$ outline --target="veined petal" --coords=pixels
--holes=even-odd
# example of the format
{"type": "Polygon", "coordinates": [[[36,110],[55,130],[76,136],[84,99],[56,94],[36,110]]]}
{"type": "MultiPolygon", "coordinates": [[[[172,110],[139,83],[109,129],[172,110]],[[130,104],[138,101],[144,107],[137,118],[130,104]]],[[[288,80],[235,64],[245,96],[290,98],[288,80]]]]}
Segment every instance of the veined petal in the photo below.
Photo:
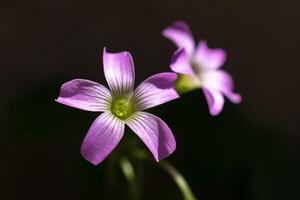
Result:
{"type": "Polygon", "coordinates": [[[120,141],[124,133],[125,125],[122,121],[118,119],[109,113],[104,113],[97,117],[93,123],[88,131],[87,135],[85,137],[81,147],[81,153],[85,159],[92,163],[92,164],[96,165],[100,163],[107,157],[120,141]]]}
{"type": "Polygon", "coordinates": [[[185,22],[181,21],[177,21],[167,28],[163,30],[163,36],[164,36],[174,42],[177,47],[180,48],[185,48],[187,52],[189,55],[193,54],[195,47],[194,40],[190,30],[188,26],[185,22]]]}
{"type": "Polygon", "coordinates": [[[233,92],[234,88],[234,83],[232,77],[226,72],[222,70],[212,70],[204,73],[204,81],[203,85],[208,88],[222,92],[231,102],[236,103],[240,103],[241,101],[241,95],[233,92]]]}
{"type": "Polygon", "coordinates": [[[224,63],[226,59],[226,54],[224,50],[220,49],[209,49],[205,41],[200,41],[196,50],[195,57],[195,59],[198,63],[199,67],[203,68],[204,70],[215,69],[220,68],[224,63]]]}
{"type": "Polygon", "coordinates": [[[134,66],[132,57],[130,53],[125,51],[117,53],[108,53],[104,47],[103,56],[103,63],[105,76],[108,84],[111,90],[113,95],[120,96],[128,94],[133,91],[135,76],[134,66]]]}
{"type": "Polygon", "coordinates": [[[179,97],[175,89],[175,82],[177,77],[176,73],[168,72],[156,74],[143,81],[135,90],[134,93],[133,98],[135,101],[136,106],[135,104],[137,110],[142,110],[162,104],[177,98],[179,97]]]}
{"type": "Polygon", "coordinates": [[[111,95],[109,90],[104,86],[95,82],[89,80],[79,79],[75,79],[65,83],[61,87],[60,94],[56,101],[62,104],[72,107],[88,111],[103,111],[107,110],[110,104],[111,100],[111,95]]]}
{"type": "Polygon", "coordinates": [[[153,155],[156,161],[158,162],[173,153],[176,147],[176,142],[174,137],[169,127],[159,118],[151,114],[144,112],[137,112],[134,117],[128,119],[125,122],[138,136],[144,143],[149,149],[153,155]]]}
{"type": "Polygon", "coordinates": [[[182,49],[178,49],[173,55],[170,66],[172,70],[173,71],[178,73],[190,75],[194,75],[195,74],[192,68],[190,60],[190,56],[189,56],[184,48],[180,48],[182,49]]]}
{"type": "Polygon", "coordinates": [[[210,114],[214,116],[218,115],[221,112],[223,108],[224,102],[224,98],[221,92],[211,89],[203,87],[203,89],[202,87],[205,96],[208,103],[209,109],[210,114]]]}

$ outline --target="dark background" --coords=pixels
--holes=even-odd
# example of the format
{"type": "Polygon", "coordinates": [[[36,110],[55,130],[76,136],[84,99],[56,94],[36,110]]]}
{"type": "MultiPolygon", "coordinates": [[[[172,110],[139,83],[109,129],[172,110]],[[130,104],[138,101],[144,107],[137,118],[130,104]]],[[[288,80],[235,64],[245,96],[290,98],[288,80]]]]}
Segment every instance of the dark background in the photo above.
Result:
{"type": "MultiPolygon", "coordinates": [[[[1,87],[0,110],[1,133],[0,138],[0,199],[128,199],[127,185],[119,170],[108,165],[109,160],[99,166],[95,167],[85,161],[79,153],[79,147],[88,128],[97,114],[77,110],[57,104],[54,100],[58,95],[61,84],[75,78],[85,78],[105,84],[102,68],[102,50],[105,45],[109,51],[129,50],[133,55],[136,68],[137,83],[155,73],[169,70],[168,64],[175,47],[171,42],[161,36],[161,31],[175,20],[184,20],[190,25],[196,39],[206,39],[210,47],[222,47],[228,52],[228,59],[224,67],[234,78],[237,90],[243,95],[243,102],[236,106],[227,101],[223,113],[217,117],[210,117],[202,91],[198,90],[190,93],[180,99],[150,110],[165,120],[172,129],[177,141],[177,150],[169,159],[185,176],[199,200],[265,200],[284,199],[295,200],[300,199],[300,168],[299,159],[300,145],[299,119],[300,103],[299,85],[300,61],[299,57],[300,39],[300,1],[253,0],[199,1],[168,0],[154,1],[146,0],[124,1],[70,1],[46,0],[26,1],[0,0],[0,81],[1,87]],[[107,183],[107,174],[109,170],[117,180],[112,188],[107,183]]],[[[182,199],[176,185],[154,164],[148,164],[144,172],[142,199],[182,199]]]]}

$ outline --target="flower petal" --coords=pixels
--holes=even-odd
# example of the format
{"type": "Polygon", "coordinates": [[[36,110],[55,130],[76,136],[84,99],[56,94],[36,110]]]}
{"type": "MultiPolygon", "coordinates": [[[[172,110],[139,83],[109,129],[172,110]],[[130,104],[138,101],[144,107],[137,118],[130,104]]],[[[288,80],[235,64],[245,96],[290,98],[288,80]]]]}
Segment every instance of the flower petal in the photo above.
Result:
{"type": "Polygon", "coordinates": [[[186,52],[184,48],[180,48],[182,49],[178,49],[173,55],[170,66],[172,70],[173,71],[178,73],[190,75],[194,75],[195,74],[192,68],[190,60],[190,57],[186,52]]]}
{"type": "Polygon", "coordinates": [[[159,118],[151,114],[144,112],[137,112],[135,116],[125,121],[126,124],[133,130],[149,149],[152,153],[156,161],[158,162],[173,153],[176,147],[176,142],[174,137],[169,127],[159,118]]]}
{"type": "Polygon", "coordinates": [[[118,119],[109,113],[104,113],[97,117],[91,126],[87,133],[81,146],[81,153],[84,158],[93,164],[96,165],[100,163],[107,157],[120,141],[124,133],[125,125],[122,121],[118,119]]]}
{"type": "Polygon", "coordinates": [[[239,93],[227,92],[223,94],[233,103],[237,104],[241,102],[242,101],[242,97],[239,93]]]}
{"type": "Polygon", "coordinates": [[[208,71],[204,73],[204,87],[205,87],[222,92],[231,102],[236,103],[240,103],[241,101],[241,95],[233,92],[234,86],[234,85],[231,75],[226,72],[222,70],[214,70],[212,71],[208,71]]]}
{"type": "Polygon", "coordinates": [[[163,30],[163,36],[164,36],[174,42],[177,47],[180,48],[185,48],[187,52],[189,55],[193,54],[195,47],[193,37],[190,30],[188,26],[185,22],[181,21],[177,21],[167,28],[163,30]]]}
{"type": "Polygon", "coordinates": [[[132,57],[130,53],[125,51],[116,53],[108,53],[104,47],[103,56],[103,63],[105,76],[108,84],[113,94],[113,95],[120,96],[125,95],[133,91],[135,77],[134,66],[132,57]]]}
{"type": "Polygon", "coordinates": [[[89,80],[79,79],[75,79],[65,83],[61,87],[60,94],[56,101],[62,104],[76,108],[88,111],[105,111],[109,107],[111,99],[111,95],[109,90],[104,86],[95,82],[89,80]]]}
{"type": "Polygon", "coordinates": [[[205,41],[200,41],[198,46],[196,50],[195,56],[195,60],[199,63],[199,67],[203,68],[204,70],[215,69],[220,68],[224,63],[226,59],[226,54],[224,50],[220,49],[209,49],[205,41]]]}
{"type": "Polygon", "coordinates": [[[214,116],[218,115],[222,110],[223,108],[224,102],[224,98],[221,92],[211,89],[210,89],[203,87],[203,91],[205,96],[208,103],[209,109],[210,114],[214,116]]]}
{"type": "Polygon", "coordinates": [[[142,110],[162,104],[177,98],[179,97],[175,89],[175,82],[177,77],[176,73],[168,72],[163,73],[155,74],[144,81],[138,86],[134,92],[133,99],[135,100],[136,104],[136,109],[138,110],[142,110]]]}

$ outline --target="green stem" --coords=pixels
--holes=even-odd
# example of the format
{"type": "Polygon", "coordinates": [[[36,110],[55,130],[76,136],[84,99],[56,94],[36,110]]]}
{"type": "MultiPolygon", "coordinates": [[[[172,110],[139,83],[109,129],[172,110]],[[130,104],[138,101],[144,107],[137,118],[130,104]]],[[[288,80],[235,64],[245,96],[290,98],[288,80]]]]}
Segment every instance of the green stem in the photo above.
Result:
{"type": "Polygon", "coordinates": [[[132,165],[130,161],[126,157],[122,157],[120,160],[120,166],[123,173],[129,185],[131,197],[132,200],[137,200],[139,199],[139,195],[138,186],[136,181],[136,177],[133,166],[132,165]]]}
{"type": "MultiPolygon", "coordinates": [[[[184,200],[196,200],[195,196],[194,195],[191,190],[189,185],[183,176],[177,171],[175,167],[174,167],[168,162],[164,160],[159,162],[159,166],[165,170],[173,179],[176,184],[180,190],[182,194],[184,200]]],[[[130,152],[137,158],[142,160],[146,160],[151,161],[152,159],[147,152],[141,149],[135,149],[135,151],[130,152]]]]}
{"type": "Polygon", "coordinates": [[[180,190],[183,196],[183,199],[186,200],[196,200],[196,199],[193,194],[190,188],[190,187],[187,182],[184,178],[169,162],[165,161],[160,161],[160,164],[159,164],[173,179],[175,183],[176,183],[180,190]]]}

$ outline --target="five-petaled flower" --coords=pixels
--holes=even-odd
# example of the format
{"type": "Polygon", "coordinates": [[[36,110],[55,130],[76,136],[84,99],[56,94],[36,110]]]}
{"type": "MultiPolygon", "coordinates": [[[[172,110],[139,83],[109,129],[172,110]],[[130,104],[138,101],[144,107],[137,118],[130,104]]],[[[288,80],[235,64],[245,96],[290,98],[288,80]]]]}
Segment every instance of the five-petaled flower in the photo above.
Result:
{"type": "Polygon", "coordinates": [[[177,83],[178,89],[184,92],[201,87],[208,103],[209,109],[211,115],[217,115],[222,111],[224,103],[224,95],[233,103],[238,103],[242,100],[240,94],[233,92],[234,86],[231,76],[226,72],[219,69],[224,63],[226,59],[226,54],[224,50],[220,49],[209,49],[205,41],[201,40],[196,48],[195,43],[190,30],[187,24],[181,21],[177,21],[169,27],[163,30],[163,35],[175,43],[178,49],[173,55],[170,66],[173,71],[179,73],[177,83]]]}
{"type": "Polygon", "coordinates": [[[102,85],[92,81],[81,79],[72,80],[62,85],[59,97],[56,101],[62,104],[87,111],[102,112],[94,121],[88,131],[81,147],[81,152],[84,158],[95,165],[99,164],[107,157],[120,141],[124,133],[126,123],[132,130],[144,143],[149,149],[157,162],[168,156],[176,149],[176,143],[174,137],[169,127],[159,118],[149,113],[141,111],[159,105],[179,97],[174,87],[174,83],[177,77],[176,73],[170,72],[160,73],[152,76],[145,80],[134,90],[134,86],[135,76],[133,60],[129,52],[108,53],[104,47],[103,56],[103,64],[105,77],[109,86],[110,90],[102,85]]]}

